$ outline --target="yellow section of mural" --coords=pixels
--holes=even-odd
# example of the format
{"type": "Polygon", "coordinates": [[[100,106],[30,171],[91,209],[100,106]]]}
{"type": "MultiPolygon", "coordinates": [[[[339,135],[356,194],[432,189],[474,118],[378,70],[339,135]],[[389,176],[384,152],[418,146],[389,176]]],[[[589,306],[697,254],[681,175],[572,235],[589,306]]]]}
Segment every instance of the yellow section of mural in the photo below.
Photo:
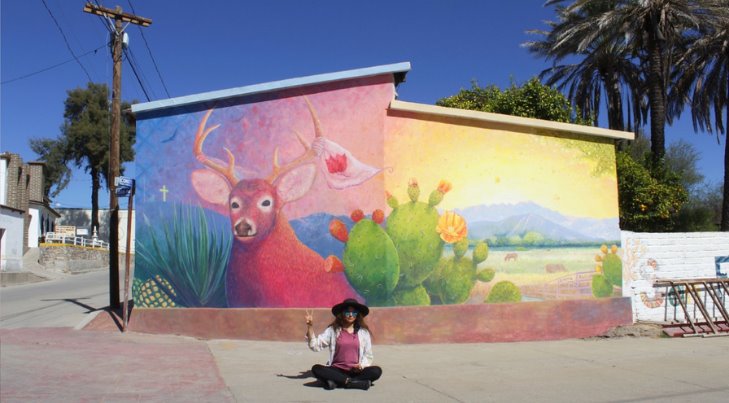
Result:
{"type": "Polygon", "coordinates": [[[487,204],[533,202],[566,215],[579,217],[606,218],[618,216],[617,181],[614,169],[615,162],[614,146],[609,141],[585,143],[557,137],[401,118],[388,119],[385,152],[385,166],[392,167],[385,175],[386,190],[401,198],[406,194],[408,178],[416,177],[422,189],[435,189],[442,178],[453,183],[453,189],[438,207],[447,210],[487,204]],[[612,169],[604,169],[605,165],[611,165],[612,169]],[[575,147],[579,142],[583,146],[575,147]]]}

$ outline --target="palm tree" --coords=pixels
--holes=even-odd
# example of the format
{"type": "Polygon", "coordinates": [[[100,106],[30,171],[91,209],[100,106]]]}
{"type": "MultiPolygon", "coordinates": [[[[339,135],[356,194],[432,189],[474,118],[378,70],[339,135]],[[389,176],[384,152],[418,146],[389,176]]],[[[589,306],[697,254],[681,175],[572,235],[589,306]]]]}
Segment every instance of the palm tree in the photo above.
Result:
{"type": "Polygon", "coordinates": [[[718,142],[723,132],[725,141],[723,196],[720,230],[729,232],[729,138],[727,131],[729,124],[729,0],[713,0],[705,2],[704,9],[705,23],[685,38],[682,56],[678,59],[675,77],[675,84],[671,96],[671,106],[676,114],[680,113],[683,105],[688,104],[691,110],[694,129],[711,132],[715,128],[718,142]],[[726,121],[723,120],[722,113],[726,113],[726,121]]]}
{"type": "Polygon", "coordinates": [[[560,40],[564,31],[582,23],[587,19],[611,9],[614,5],[609,2],[603,2],[569,12],[564,7],[557,7],[558,22],[547,22],[551,27],[551,31],[534,30],[529,32],[543,35],[545,39],[522,44],[533,53],[554,60],[554,66],[540,72],[540,78],[548,78],[545,82],[549,86],[557,84],[558,89],[563,90],[567,87],[567,97],[578,108],[585,119],[593,119],[593,125],[598,124],[601,101],[601,95],[605,93],[609,128],[619,130],[637,130],[645,119],[646,109],[640,93],[632,90],[641,87],[640,69],[632,62],[630,51],[623,40],[618,40],[613,36],[604,35],[581,49],[579,41],[574,40],[570,41],[560,40]],[[564,59],[575,55],[582,58],[580,62],[571,64],[556,64],[564,59]],[[627,105],[627,123],[624,117],[624,100],[627,105]]]}
{"type": "MultiPolygon", "coordinates": [[[[602,43],[616,41],[624,44],[629,51],[645,68],[645,76],[650,115],[651,148],[653,164],[657,167],[665,154],[665,123],[673,118],[667,111],[667,92],[674,53],[674,47],[687,28],[699,27],[700,17],[698,0],[575,0],[563,9],[561,13],[582,15],[582,18],[569,19],[573,22],[561,28],[555,35],[553,40],[556,47],[570,42],[576,44],[577,55],[593,47],[598,49],[602,43]]],[[[548,0],[547,5],[563,3],[566,0],[548,0]]]]}

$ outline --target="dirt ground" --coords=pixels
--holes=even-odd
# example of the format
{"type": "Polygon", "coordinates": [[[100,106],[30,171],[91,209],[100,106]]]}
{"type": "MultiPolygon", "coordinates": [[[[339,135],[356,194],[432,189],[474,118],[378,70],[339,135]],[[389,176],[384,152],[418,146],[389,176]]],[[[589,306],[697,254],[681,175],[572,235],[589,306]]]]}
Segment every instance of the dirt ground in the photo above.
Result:
{"type": "Polygon", "coordinates": [[[589,338],[592,339],[616,338],[625,337],[657,338],[668,337],[663,331],[662,324],[652,323],[634,323],[636,324],[615,327],[602,335],[589,338]]]}

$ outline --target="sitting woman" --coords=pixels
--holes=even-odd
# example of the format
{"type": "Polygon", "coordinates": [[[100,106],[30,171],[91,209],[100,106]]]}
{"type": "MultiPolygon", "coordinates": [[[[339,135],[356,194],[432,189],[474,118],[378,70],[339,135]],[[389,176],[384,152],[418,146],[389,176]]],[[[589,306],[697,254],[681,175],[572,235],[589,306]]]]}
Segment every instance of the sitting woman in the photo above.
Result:
{"type": "Polygon", "coordinates": [[[314,351],[321,351],[324,347],[329,347],[329,360],[327,366],[317,364],[312,367],[313,374],[323,384],[325,389],[331,390],[339,387],[360,389],[367,390],[375,380],[379,379],[382,373],[381,367],[372,366],[373,356],[370,332],[363,319],[369,312],[368,307],[359,303],[353,299],[347,299],[331,308],[335,319],[321,335],[315,336],[313,329],[313,315],[308,311],[306,316],[308,347],[314,351]]]}

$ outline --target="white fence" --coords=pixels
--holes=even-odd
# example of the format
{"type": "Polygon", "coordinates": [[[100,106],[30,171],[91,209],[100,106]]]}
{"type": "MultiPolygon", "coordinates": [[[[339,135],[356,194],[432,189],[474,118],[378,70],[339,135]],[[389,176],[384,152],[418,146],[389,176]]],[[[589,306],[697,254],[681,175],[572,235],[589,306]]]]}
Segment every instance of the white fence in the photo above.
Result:
{"type": "Polygon", "coordinates": [[[109,243],[101,240],[95,239],[89,239],[82,237],[64,234],[60,233],[48,232],[45,235],[45,242],[50,243],[60,243],[79,246],[104,249],[109,249],[109,243]]]}

